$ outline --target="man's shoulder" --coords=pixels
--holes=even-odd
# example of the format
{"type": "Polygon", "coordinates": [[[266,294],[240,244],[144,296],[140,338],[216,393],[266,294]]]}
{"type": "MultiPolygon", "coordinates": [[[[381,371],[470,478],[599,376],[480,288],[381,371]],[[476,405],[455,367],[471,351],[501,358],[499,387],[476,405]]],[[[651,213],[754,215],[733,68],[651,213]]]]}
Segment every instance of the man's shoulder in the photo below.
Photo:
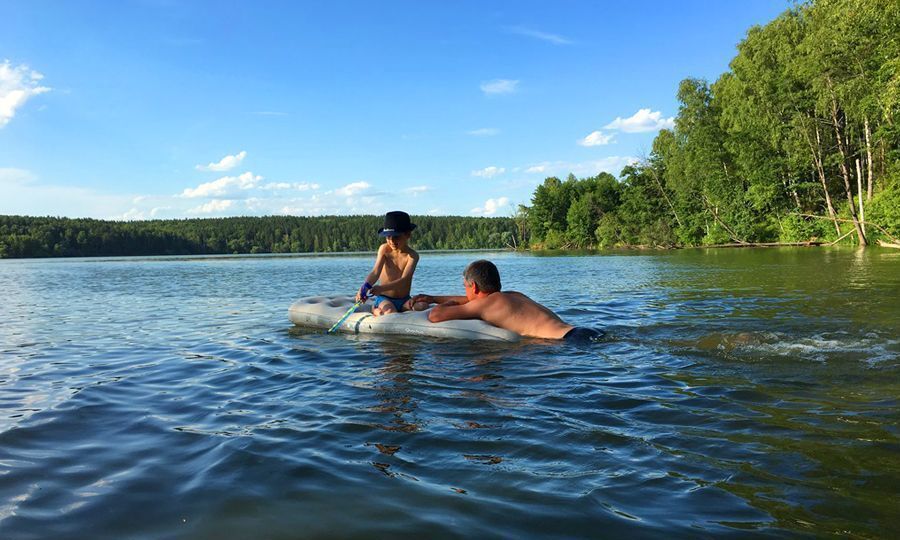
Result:
{"type": "Polygon", "coordinates": [[[513,291],[498,291],[488,295],[484,299],[494,304],[514,302],[520,297],[525,296],[520,293],[513,291]]]}
{"type": "Polygon", "coordinates": [[[501,303],[509,305],[516,305],[520,306],[524,304],[538,304],[535,301],[523,293],[516,291],[503,291],[489,295],[496,298],[495,302],[498,304],[501,303]]]}

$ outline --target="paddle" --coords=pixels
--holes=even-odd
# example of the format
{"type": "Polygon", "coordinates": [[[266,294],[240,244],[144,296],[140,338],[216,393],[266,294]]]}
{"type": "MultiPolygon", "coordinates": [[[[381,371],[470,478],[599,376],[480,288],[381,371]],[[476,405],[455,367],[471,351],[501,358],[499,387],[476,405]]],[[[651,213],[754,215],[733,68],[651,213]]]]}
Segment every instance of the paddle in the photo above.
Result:
{"type": "Polygon", "coordinates": [[[327,333],[333,333],[354,311],[366,300],[362,299],[351,306],[343,316],[329,329],[327,333]]]}

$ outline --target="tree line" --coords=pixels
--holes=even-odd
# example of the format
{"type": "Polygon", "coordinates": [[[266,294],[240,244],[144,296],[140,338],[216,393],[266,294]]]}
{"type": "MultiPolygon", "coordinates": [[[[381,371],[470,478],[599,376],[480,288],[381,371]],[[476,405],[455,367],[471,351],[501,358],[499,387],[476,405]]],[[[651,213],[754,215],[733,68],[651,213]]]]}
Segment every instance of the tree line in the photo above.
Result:
{"type": "Polygon", "coordinates": [[[623,170],[618,180],[605,173],[584,180],[548,178],[534,192],[531,206],[520,206],[515,216],[518,231],[533,245],[546,248],[630,245],[667,246],[844,241],[865,245],[877,240],[897,243],[900,230],[900,65],[900,4],[895,0],[820,0],[796,5],[766,25],[750,28],[728,70],[713,83],[691,78],[681,81],[677,95],[680,105],[673,129],[659,131],[649,156],[623,170]]]}
{"type": "MultiPolygon", "coordinates": [[[[0,258],[90,256],[227,254],[373,251],[384,241],[376,234],[383,222],[383,216],[339,216],[305,217],[283,216],[137,221],[128,222],[50,217],[0,216],[0,258]]],[[[412,244],[418,249],[460,249],[503,248],[514,245],[515,224],[511,218],[414,216],[412,221],[419,226],[413,234],[412,244]]]]}

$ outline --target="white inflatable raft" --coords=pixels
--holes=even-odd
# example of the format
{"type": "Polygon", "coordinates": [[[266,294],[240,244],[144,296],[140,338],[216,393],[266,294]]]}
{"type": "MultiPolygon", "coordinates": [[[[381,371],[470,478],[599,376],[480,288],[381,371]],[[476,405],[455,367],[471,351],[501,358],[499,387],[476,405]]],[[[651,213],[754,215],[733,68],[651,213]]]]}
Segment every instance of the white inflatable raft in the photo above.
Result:
{"type": "MultiPolygon", "coordinates": [[[[480,320],[456,320],[434,323],[427,320],[428,311],[398,313],[376,317],[372,315],[370,302],[362,305],[340,325],[336,331],[357,334],[392,334],[475,340],[488,340],[512,342],[519,341],[521,337],[516,333],[496,327],[480,320]]],[[[354,298],[346,296],[317,296],[298,299],[289,309],[289,318],[296,325],[327,330],[339,320],[354,303],[354,298]]]]}

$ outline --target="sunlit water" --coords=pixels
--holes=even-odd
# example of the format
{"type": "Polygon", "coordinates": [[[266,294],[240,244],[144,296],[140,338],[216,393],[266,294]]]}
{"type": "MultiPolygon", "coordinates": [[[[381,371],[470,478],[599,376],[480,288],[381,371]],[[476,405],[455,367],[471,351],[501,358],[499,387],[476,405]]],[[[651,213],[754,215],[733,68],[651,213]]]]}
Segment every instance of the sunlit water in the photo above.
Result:
{"type": "Polygon", "coordinates": [[[851,535],[895,538],[900,532],[900,360],[900,251],[804,249],[690,251],[559,257],[507,254],[424,254],[415,279],[415,291],[461,293],[461,270],[476,255],[496,260],[507,289],[522,291],[557,311],[570,323],[606,328],[608,340],[589,346],[537,341],[508,344],[330,335],[290,327],[286,311],[301,296],[353,292],[371,266],[371,256],[32,260],[0,263],[0,538],[105,538],[490,537],[646,537],[851,535]]]}

